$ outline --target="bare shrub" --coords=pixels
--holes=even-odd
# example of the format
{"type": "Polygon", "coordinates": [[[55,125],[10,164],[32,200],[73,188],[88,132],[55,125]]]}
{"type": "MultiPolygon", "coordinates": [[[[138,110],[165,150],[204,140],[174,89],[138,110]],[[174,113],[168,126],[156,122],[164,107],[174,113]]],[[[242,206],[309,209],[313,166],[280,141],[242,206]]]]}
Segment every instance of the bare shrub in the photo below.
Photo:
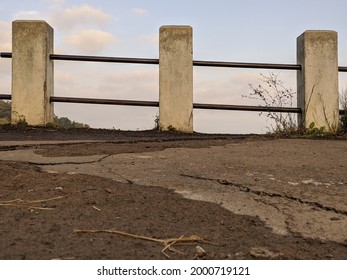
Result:
{"type": "Polygon", "coordinates": [[[340,108],[342,109],[342,113],[340,116],[340,121],[339,132],[343,133],[347,133],[347,89],[344,89],[340,94],[340,108]]]}
{"type": "MultiPolygon", "coordinates": [[[[243,96],[250,99],[261,101],[261,105],[267,107],[291,107],[295,104],[296,98],[296,92],[291,89],[286,87],[283,82],[278,78],[280,73],[276,74],[270,71],[268,75],[260,74],[261,75],[260,79],[261,83],[256,86],[249,84],[251,91],[249,95],[243,96]]],[[[262,112],[258,115],[266,114],[266,116],[274,121],[276,125],[271,125],[272,132],[279,133],[291,133],[298,130],[296,114],[292,113],[282,113],[272,112],[262,112]]]]}

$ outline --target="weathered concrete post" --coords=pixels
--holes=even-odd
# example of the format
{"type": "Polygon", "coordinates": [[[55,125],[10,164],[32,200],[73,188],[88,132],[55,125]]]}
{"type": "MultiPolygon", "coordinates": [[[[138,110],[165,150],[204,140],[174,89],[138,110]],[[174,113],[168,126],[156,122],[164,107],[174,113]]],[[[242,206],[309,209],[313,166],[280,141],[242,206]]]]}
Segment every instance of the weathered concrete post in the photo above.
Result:
{"type": "Polygon", "coordinates": [[[159,84],[160,88],[159,101],[160,106],[159,111],[159,123],[160,129],[164,131],[173,130],[189,133],[193,133],[193,72],[192,27],[188,26],[162,26],[160,29],[160,65],[159,84]]]}
{"type": "Polygon", "coordinates": [[[298,124],[307,128],[313,123],[318,128],[324,127],[330,131],[334,131],[338,128],[339,118],[338,71],[337,35],[336,31],[307,31],[297,38],[297,63],[302,65],[302,70],[297,73],[297,97],[298,105],[302,110],[302,114],[298,120],[298,124]]]}
{"type": "Polygon", "coordinates": [[[12,124],[16,124],[21,121],[25,121],[28,125],[45,125],[53,120],[53,106],[50,102],[50,98],[53,94],[53,63],[48,56],[53,52],[53,29],[44,21],[26,21],[20,20],[12,22],[12,109],[11,120],[12,124]]]}

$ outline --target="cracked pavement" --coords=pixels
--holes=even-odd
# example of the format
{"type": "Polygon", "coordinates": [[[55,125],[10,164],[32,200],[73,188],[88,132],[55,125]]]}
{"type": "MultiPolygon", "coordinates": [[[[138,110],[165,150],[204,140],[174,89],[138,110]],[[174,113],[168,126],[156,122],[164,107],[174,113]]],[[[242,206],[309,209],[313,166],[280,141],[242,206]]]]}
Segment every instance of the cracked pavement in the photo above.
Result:
{"type": "Polygon", "coordinates": [[[258,217],[277,234],[288,235],[297,235],[347,244],[347,141],[292,139],[256,139],[230,140],[218,144],[200,148],[174,147],[156,151],[112,152],[113,145],[121,145],[116,143],[105,143],[102,152],[98,151],[92,152],[100,143],[84,146],[86,143],[75,144],[82,152],[78,155],[71,156],[67,153],[59,153],[65,146],[61,143],[36,145],[16,146],[14,150],[0,151],[0,159],[7,161],[21,161],[36,165],[46,172],[53,173],[82,174],[94,175],[125,183],[146,186],[158,186],[171,189],[189,199],[212,202],[220,205],[233,213],[258,217]],[[45,154],[50,149],[57,151],[59,156],[45,154]],[[88,151],[87,155],[83,155],[83,150],[88,151]]]}

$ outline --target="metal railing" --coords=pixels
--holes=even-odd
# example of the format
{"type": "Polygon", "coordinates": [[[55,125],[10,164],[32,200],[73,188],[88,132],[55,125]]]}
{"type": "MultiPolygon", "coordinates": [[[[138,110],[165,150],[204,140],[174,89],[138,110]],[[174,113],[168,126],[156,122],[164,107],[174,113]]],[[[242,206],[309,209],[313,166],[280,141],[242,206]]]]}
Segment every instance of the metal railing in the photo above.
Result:
{"type": "MultiPolygon", "coordinates": [[[[92,56],[72,55],[50,54],[50,60],[72,61],[95,62],[120,63],[158,65],[160,59],[137,58],[114,57],[92,56]]],[[[263,69],[291,70],[300,71],[301,69],[301,65],[295,64],[281,64],[259,63],[228,62],[214,61],[201,61],[193,60],[193,66],[206,67],[242,68],[263,69]]],[[[121,105],[130,106],[153,107],[159,107],[159,102],[155,101],[141,101],[127,100],[105,99],[84,98],[51,96],[50,101],[53,102],[76,103],[85,104],[121,105]]],[[[229,110],[263,112],[297,113],[301,114],[301,108],[289,107],[278,107],[258,106],[236,105],[214,104],[193,103],[193,109],[229,110]]],[[[12,58],[12,53],[8,52],[1,52],[0,57],[5,58],[12,58]]],[[[0,94],[0,99],[10,100],[12,95],[0,94]]],[[[338,72],[347,72],[347,67],[338,66],[338,72]]],[[[340,110],[340,114],[342,114],[344,110],[340,110]]]]}

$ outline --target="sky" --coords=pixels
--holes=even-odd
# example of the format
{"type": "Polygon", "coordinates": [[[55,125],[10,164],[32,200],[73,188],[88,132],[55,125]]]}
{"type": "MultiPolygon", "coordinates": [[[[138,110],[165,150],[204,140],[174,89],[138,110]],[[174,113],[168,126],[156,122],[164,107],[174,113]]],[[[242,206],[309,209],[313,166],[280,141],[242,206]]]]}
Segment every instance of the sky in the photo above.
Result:
{"type": "MultiPolygon", "coordinates": [[[[123,57],[159,58],[159,28],[163,25],[189,25],[193,27],[193,56],[195,60],[205,60],[276,63],[296,63],[296,38],[306,30],[333,30],[338,32],[339,48],[339,66],[347,66],[347,1],[343,0],[275,0],[212,0],[178,0],[172,1],[160,0],[35,0],[0,0],[0,52],[11,51],[11,21],[24,19],[45,20],[54,28],[54,53],[59,54],[93,55],[123,57]]],[[[81,62],[54,61],[55,96],[83,97],[159,101],[159,70],[157,65],[135,65],[81,62]]],[[[269,75],[268,70],[250,69],[227,69],[194,67],[194,102],[205,103],[256,105],[263,105],[255,100],[243,97],[251,92],[249,84],[257,85],[262,82],[260,74],[269,75]]],[[[95,128],[110,128],[126,130],[141,130],[153,128],[158,108],[55,103],[55,114],[61,117],[66,116],[75,121],[86,123],[95,128]]],[[[209,133],[266,133],[273,123],[257,113],[226,111],[194,110],[194,131],[209,133]]],[[[0,93],[11,93],[11,60],[2,58],[0,62],[0,93]]],[[[286,87],[296,89],[296,71],[274,71],[284,83],[286,87]]],[[[347,87],[347,73],[339,74],[341,91],[347,87]]]]}

